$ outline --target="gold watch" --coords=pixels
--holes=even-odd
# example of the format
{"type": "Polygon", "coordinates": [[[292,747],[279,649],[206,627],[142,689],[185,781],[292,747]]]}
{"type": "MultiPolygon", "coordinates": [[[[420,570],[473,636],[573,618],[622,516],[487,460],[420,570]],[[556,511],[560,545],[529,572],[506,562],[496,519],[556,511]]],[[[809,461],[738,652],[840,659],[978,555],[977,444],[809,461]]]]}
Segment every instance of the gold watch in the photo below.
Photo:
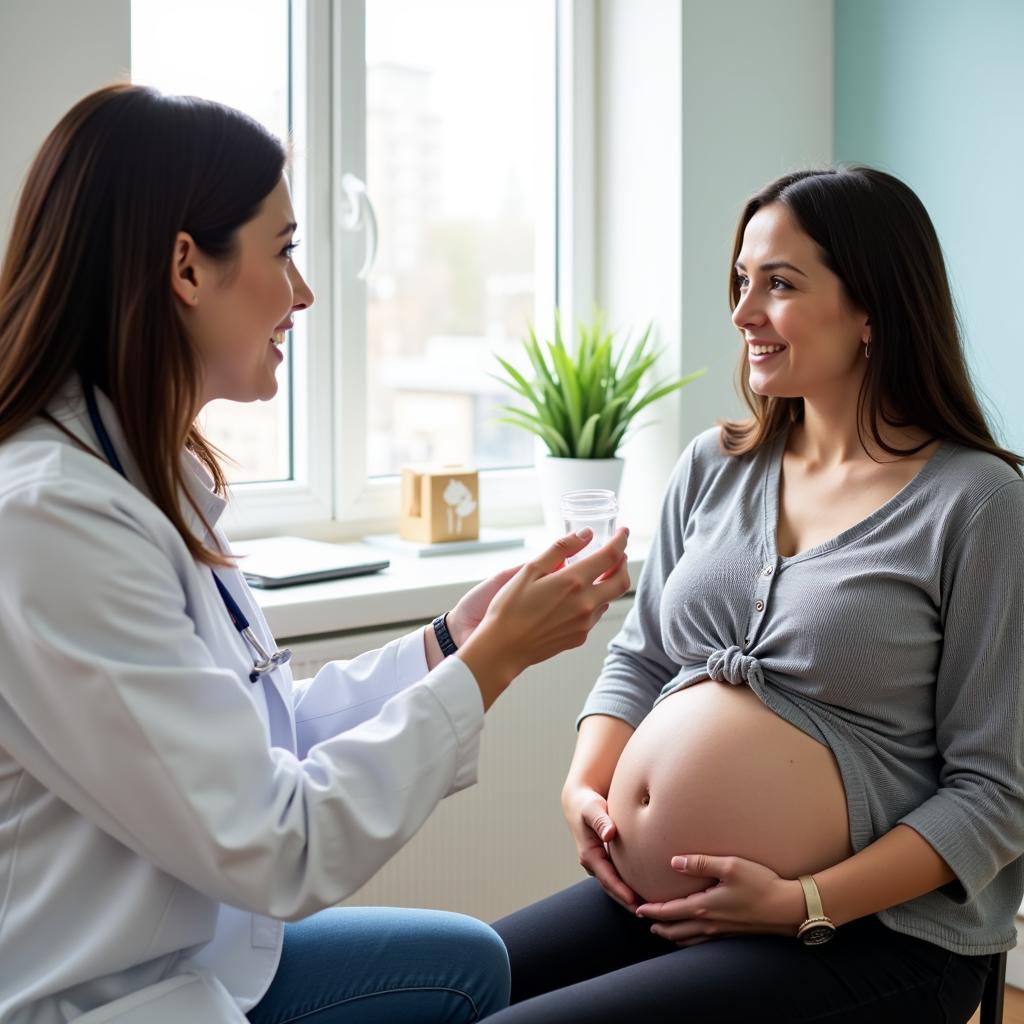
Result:
{"type": "Polygon", "coordinates": [[[836,931],[835,923],[824,914],[819,891],[812,875],[804,875],[799,878],[804,894],[808,918],[798,927],[797,936],[804,944],[809,946],[824,944],[832,939],[836,931]]]}

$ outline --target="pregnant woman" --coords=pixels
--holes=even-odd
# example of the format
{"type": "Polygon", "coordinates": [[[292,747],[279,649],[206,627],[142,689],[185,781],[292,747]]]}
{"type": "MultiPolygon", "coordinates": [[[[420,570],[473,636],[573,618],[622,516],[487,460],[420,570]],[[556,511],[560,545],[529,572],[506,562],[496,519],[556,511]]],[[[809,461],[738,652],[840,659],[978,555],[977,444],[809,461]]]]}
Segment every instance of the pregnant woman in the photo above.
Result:
{"type": "Polygon", "coordinates": [[[513,1005],[492,1019],[507,1024],[565,1021],[806,1022],[966,1022],[979,1001],[991,953],[1010,948],[1024,884],[1024,489],[1019,456],[997,445],[971,388],[938,239],[922,203],[903,183],[877,170],[855,168],[794,173],[772,183],[748,201],[737,226],[730,298],[743,349],[741,381],[753,416],[698,435],[677,463],[633,607],[581,715],[576,750],[562,802],[589,879],[496,923],[512,959],[513,1005]]]}

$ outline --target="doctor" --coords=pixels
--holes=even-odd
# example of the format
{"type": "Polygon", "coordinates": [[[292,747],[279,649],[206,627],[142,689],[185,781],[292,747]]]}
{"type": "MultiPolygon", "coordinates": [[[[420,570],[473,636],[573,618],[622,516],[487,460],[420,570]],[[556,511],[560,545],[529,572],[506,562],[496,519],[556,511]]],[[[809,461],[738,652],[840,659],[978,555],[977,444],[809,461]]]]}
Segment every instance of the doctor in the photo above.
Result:
{"type": "Polygon", "coordinates": [[[28,172],[0,277],[0,1022],[47,1024],[72,1020],[204,1021],[248,1018],[260,1022],[474,1021],[503,1006],[509,993],[507,955],[495,932],[465,916],[424,911],[332,908],[376,872],[414,834],[441,798],[474,782],[483,713],[524,668],[581,643],[609,604],[628,589],[624,530],[594,555],[562,569],[588,536],[564,537],[535,560],[477,586],[440,620],[350,662],[328,664],[312,679],[294,683],[216,525],[225,504],[223,474],[194,420],[207,401],[271,399],[286,330],[314,296],[290,259],[295,227],[281,143],[248,117],[218,104],[117,84],[85,97],[54,128],[28,172]]]}

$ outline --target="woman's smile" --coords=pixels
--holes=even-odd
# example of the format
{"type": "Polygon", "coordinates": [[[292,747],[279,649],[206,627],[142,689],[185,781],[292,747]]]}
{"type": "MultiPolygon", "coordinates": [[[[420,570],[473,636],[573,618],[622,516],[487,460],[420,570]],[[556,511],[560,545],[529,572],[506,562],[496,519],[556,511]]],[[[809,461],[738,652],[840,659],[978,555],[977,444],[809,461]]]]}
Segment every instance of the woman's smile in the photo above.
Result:
{"type": "Polygon", "coordinates": [[[753,364],[760,365],[768,362],[785,351],[787,346],[781,344],[765,342],[761,343],[749,342],[747,344],[748,361],[753,364]]]}

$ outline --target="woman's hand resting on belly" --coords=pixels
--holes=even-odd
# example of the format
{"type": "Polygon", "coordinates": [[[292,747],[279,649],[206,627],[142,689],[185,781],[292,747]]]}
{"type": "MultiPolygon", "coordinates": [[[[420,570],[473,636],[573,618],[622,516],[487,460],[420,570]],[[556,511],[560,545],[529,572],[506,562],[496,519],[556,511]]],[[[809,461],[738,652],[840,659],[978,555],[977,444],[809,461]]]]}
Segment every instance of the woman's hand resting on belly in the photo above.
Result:
{"type": "Polygon", "coordinates": [[[618,719],[601,715],[588,716],[581,724],[573,760],[562,793],[563,812],[577,847],[580,865],[600,883],[607,895],[634,913],[640,901],[635,893],[621,878],[609,856],[605,844],[616,838],[616,826],[608,812],[607,799],[608,788],[619,756],[633,732],[632,726],[618,719]]]}
{"type": "Polygon", "coordinates": [[[636,916],[653,921],[650,932],[682,946],[693,945],[713,939],[742,934],[778,934],[794,936],[807,914],[799,880],[783,879],[770,868],[742,858],[687,854],[671,858],[671,867],[682,876],[690,876],[701,888],[682,898],[658,903],[642,903],[637,909],[636,916]]]}
{"type": "Polygon", "coordinates": [[[604,843],[614,840],[616,833],[615,825],[609,815],[605,797],[590,787],[576,786],[570,789],[563,790],[563,810],[577,846],[580,864],[588,873],[597,879],[607,894],[631,912],[635,912],[640,902],[637,896],[621,878],[608,855],[604,843]]]}

